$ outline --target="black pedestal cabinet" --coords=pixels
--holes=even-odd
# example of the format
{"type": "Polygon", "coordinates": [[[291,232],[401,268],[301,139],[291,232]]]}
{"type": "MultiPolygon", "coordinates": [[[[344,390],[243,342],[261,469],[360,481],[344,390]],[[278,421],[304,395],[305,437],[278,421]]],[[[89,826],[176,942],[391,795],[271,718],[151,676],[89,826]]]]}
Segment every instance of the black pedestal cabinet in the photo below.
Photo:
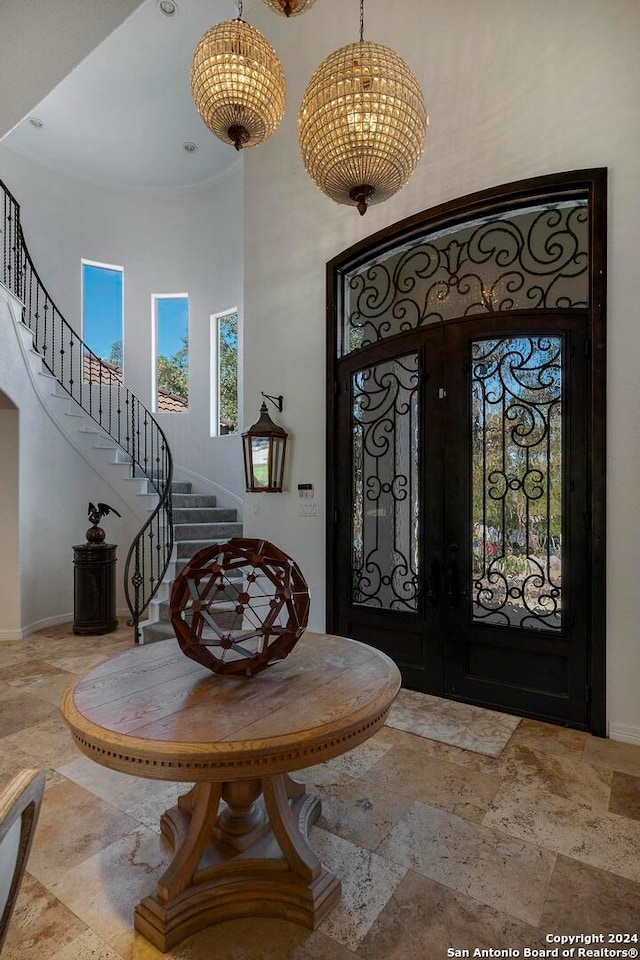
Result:
{"type": "Polygon", "coordinates": [[[116,558],[116,545],[104,543],[86,543],[74,546],[74,614],[73,633],[78,634],[103,634],[115,630],[118,625],[115,610],[116,595],[115,584],[116,558]]]}

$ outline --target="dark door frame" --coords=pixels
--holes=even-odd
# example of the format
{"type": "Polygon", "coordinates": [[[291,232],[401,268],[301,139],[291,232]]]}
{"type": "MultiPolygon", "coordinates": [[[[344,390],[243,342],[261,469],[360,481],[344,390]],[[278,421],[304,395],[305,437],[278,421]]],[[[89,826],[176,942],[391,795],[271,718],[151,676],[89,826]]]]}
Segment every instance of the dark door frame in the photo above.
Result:
{"type": "Polygon", "coordinates": [[[337,319],[341,304],[342,275],[373,257],[390,251],[400,244],[416,240],[428,231],[464,223],[469,220],[546,202],[557,202],[586,197],[588,201],[590,254],[589,272],[588,340],[591,361],[587,394],[588,440],[588,459],[591,469],[587,484],[590,568],[588,605],[589,726],[593,735],[606,736],[606,551],[605,532],[606,510],[606,278],[607,168],[594,168],[539,177],[503,185],[450,201],[409,217],[355,244],[326,264],[327,372],[327,426],[326,435],[327,483],[326,572],[327,594],[327,630],[336,630],[336,590],[335,566],[337,507],[335,440],[337,430],[335,397],[338,386],[337,319]]]}

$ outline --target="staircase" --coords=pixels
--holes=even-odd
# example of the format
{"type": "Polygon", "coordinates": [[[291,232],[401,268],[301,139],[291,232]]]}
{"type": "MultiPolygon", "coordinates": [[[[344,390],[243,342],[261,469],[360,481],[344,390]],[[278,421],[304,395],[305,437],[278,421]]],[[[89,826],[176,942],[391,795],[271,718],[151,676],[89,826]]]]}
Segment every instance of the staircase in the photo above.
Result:
{"type": "Polygon", "coordinates": [[[173,510],[174,544],[174,558],[169,566],[158,595],[150,602],[148,620],[140,624],[141,642],[147,643],[175,636],[170,620],[170,593],[174,579],[198,551],[208,546],[242,535],[242,524],[237,521],[237,509],[218,507],[215,496],[192,493],[192,483],[173,481],[171,487],[173,510]]]}
{"type": "MultiPolygon", "coordinates": [[[[74,403],[67,413],[80,421],[97,426],[100,438],[108,437],[120,450],[114,462],[137,481],[143,479],[147,494],[155,494],[155,505],[131,542],[125,563],[124,589],[136,640],[141,619],[161,587],[173,556],[173,526],[171,520],[171,486],[173,467],[171,452],[162,429],[151,413],[114,372],[114,368],[94,353],[62,315],[42,282],[29,254],[22,231],[19,204],[0,180],[0,281],[21,305],[20,321],[30,332],[30,346],[37,355],[43,367],[42,376],[50,382],[52,403],[74,403]]],[[[91,437],[89,443],[96,451],[103,447],[102,442],[91,437]]]]}

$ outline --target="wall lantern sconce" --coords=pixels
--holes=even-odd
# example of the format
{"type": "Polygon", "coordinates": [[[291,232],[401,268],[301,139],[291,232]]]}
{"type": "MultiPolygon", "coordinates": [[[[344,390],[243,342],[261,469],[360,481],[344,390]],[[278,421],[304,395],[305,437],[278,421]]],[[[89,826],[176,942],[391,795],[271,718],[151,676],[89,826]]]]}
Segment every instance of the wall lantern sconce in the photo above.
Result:
{"type": "MultiPolygon", "coordinates": [[[[259,419],[242,435],[246,491],[254,493],[259,492],[282,492],[287,434],[285,430],[274,422],[269,415],[266,403],[262,401],[259,419]]],[[[271,401],[281,413],[283,409],[283,396],[273,397],[262,392],[262,396],[271,401]]]]}

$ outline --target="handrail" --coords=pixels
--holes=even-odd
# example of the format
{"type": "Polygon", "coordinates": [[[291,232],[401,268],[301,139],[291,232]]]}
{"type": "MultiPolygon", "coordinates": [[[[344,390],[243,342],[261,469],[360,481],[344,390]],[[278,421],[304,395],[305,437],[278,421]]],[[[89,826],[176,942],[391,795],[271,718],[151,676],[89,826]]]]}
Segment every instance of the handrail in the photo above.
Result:
{"type": "Polygon", "coordinates": [[[76,333],[60,312],[44,286],[27,250],[21,226],[19,204],[0,179],[3,199],[1,229],[2,278],[5,285],[23,304],[22,321],[32,332],[34,346],[45,366],[67,393],[130,457],[132,475],[148,480],[160,498],[153,512],[137,533],[129,549],[125,565],[124,590],[137,640],[139,621],[159,588],[172,556],[173,537],[171,487],[173,472],[172,457],[165,434],[151,413],[122,381],[120,372],[95,354],[76,333]]]}

